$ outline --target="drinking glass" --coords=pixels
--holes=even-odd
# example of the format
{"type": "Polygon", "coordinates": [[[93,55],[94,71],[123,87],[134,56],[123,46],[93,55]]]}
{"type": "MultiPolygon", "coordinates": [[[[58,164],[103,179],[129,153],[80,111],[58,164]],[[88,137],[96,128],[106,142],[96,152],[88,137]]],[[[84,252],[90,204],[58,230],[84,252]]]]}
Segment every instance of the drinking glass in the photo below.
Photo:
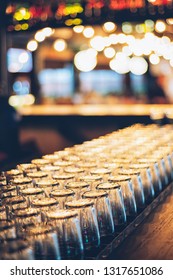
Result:
{"type": "Polygon", "coordinates": [[[1,220],[0,225],[0,246],[3,242],[7,242],[7,240],[14,238],[16,238],[16,231],[15,224],[11,222],[4,221],[2,222],[1,220]]]}
{"type": "Polygon", "coordinates": [[[27,228],[26,233],[27,238],[31,245],[34,253],[34,259],[39,260],[60,260],[61,258],[59,246],[59,239],[57,234],[55,228],[52,227],[48,225],[41,225],[39,226],[35,226],[27,228]]]}
{"type": "Polygon", "coordinates": [[[71,210],[62,209],[53,212],[49,210],[46,214],[46,218],[48,223],[49,223],[57,230],[57,234],[59,239],[60,250],[62,259],[81,259],[83,258],[84,248],[82,238],[80,223],[78,213],[77,211],[71,210]]]}
{"type": "Polygon", "coordinates": [[[103,178],[99,175],[85,175],[78,177],[78,181],[83,181],[89,183],[90,187],[91,190],[92,188],[92,190],[96,189],[96,186],[103,181],[103,178]]]}
{"type": "Polygon", "coordinates": [[[151,172],[152,180],[154,188],[155,195],[159,194],[162,190],[163,188],[161,178],[160,171],[158,163],[155,159],[151,158],[144,158],[136,160],[140,163],[149,164],[151,172]]]}
{"type": "Polygon", "coordinates": [[[61,158],[56,154],[49,154],[42,156],[42,159],[44,159],[48,161],[49,161],[49,163],[53,164],[55,162],[59,160],[61,158]]]}
{"type": "Polygon", "coordinates": [[[17,169],[23,172],[24,176],[29,172],[36,172],[37,170],[37,166],[35,164],[29,163],[25,163],[23,164],[19,164],[17,165],[17,169]]]}
{"type": "Polygon", "coordinates": [[[31,203],[31,207],[38,209],[41,211],[42,219],[43,222],[45,219],[45,213],[49,210],[57,210],[58,208],[58,203],[57,199],[56,199],[52,197],[43,197],[45,198],[36,199],[32,200],[31,203]]]}
{"type": "Polygon", "coordinates": [[[7,221],[9,219],[8,214],[6,210],[6,207],[4,206],[0,206],[0,223],[4,221],[7,221]]]}
{"type": "Polygon", "coordinates": [[[63,209],[66,202],[69,201],[73,200],[75,195],[75,192],[73,190],[69,189],[63,189],[59,190],[52,190],[50,193],[50,197],[52,197],[56,198],[59,204],[59,208],[63,209]]]}
{"type": "Polygon", "coordinates": [[[0,199],[2,199],[8,197],[16,196],[18,193],[16,186],[10,185],[4,185],[4,186],[0,188],[0,199]]]}
{"type": "Polygon", "coordinates": [[[89,190],[90,185],[89,184],[89,183],[82,181],[71,181],[73,182],[68,182],[65,186],[65,188],[71,189],[75,192],[75,196],[77,200],[78,199],[82,198],[82,194],[86,191],[89,190]]]}
{"type": "Polygon", "coordinates": [[[12,169],[5,172],[5,173],[7,181],[7,183],[11,182],[12,181],[16,178],[22,178],[23,176],[23,172],[20,170],[16,169],[12,169]]]}
{"type": "Polygon", "coordinates": [[[17,190],[19,191],[20,189],[24,189],[29,187],[33,187],[33,183],[32,179],[27,177],[22,177],[24,178],[15,178],[12,182],[11,184],[15,186],[16,186],[17,190]]]}
{"type": "Polygon", "coordinates": [[[59,161],[55,161],[53,164],[53,166],[55,166],[61,168],[61,169],[69,166],[73,165],[73,162],[69,161],[61,160],[57,160],[59,161]]]}
{"type": "Polygon", "coordinates": [[[38,169],[42,166],[47,165],[51,164],[50,163],[50,161],[42,158],[43,159],[35,159],[31,160],[31,163],[36,165],[38,169]]]}
{"type": "Polygon", "coordinates": [[[64,170],[65,173],[74,175],[75,178],[79,176],[81,176],[81,174],[84,174],[85,170],[81,168],[72,166],[68,166],[70,167],[66,167],[64,170]]]}
{"type": "Polygon", "coordinates": [[[55,180],[58,181],[59,185],[59,188],[64,188],[67,183],[71,181],[74,181],[75,176],[73,174],[63,173],[61,174],[55,174],[51,177],[55,180]]]}
{"type": "Polygon", "coordinates": [[[162,184],[162,186],[163,188],[167,186],[169,181],[168,178],[167,174],[166,169],[165,161],[163,156],[159,154],[154,153],[154,154],[150,156],[147,156],[147,160],[148,158],[149,157],[150,157],[154,159],[158,162],[158,164],[160,175],[161,180],[162,184]]]}
{"type": "Polygon", "coordinates": [[[121,170],[119,170],[118,174],[128,176],[130,177],[132,181],[132,185],[134,189],[135,198],[137,209],[141,209],[145,207],[145,199],[143,186],[141,178],[140,173],[138,170],[130,169],[124,169],[124,168],[121,170]]]}
{"type": "Polygon", "coordinates": [[[25,240],[25,241],[19,239],[15,239],[8,242],[4,243],[0,247],[0,259],[3,260],[34,260],[34,256],[32,248],[31,248],[29,243],[25,240]]]}
{"type": "Polygon", "coordinates": [[[98,247],[100,244],[100,236],[97,218],[96,210],[94,205],[94,201],[90,199],[80,199],[78,200],[71,201],[65,203],[65,207],[68,209],[74,209],[78,211],[80,219],[81,230],[82,232],[82,236],[84,247],[85,250],[89,250],[93,247],[98,247]]]}
{"type": "Polygon", "coordinates": [[[59,173],[60,169],[60,167],[58,166],[48,165],[44,165],[46,166],[41,166],[40,169],[40,171],[42,171],[48,174],[48,175],[51,179],[52,175],[53,175],[57,173],[59,173]]]}
{"type": "Polygon", "coordinates": [[[99,230],[100,234],[100,237],[113,234],[114,230],[114,226],[113,219],[112,210],[109,198],[107,192],[106,192],[102,190],[95,190],[93,191],[89,191],[85,192],[82,196],[84,198],[88,198],[93,200],[95,205],[98,223],[99,230]]]}
{"type": "Polygon", "coordinates": [[[47,178],[48,176],[49,175],[45,172],[41,171],[36,171],[38,172],[31,172],[27,173],[27,177],[31,179],[32,179],[32,180],[35,185],[35,181],[38,180],[36,181],[43,179],[43,178],[47,178]]]}
{"type": "Polygon", "coordinates": [[[38,226],[41,222],[41,214],[39,210],[37,209],[27,208],[23,210],[17,210],[13,211],[12,215],[12,220],[14,220],[16,224],[16,229],[18,238],[19,237],[25,237],[25,233],[24,230],[25,230],[29,227],[34,225],[38,226]]]}
{"type": "Polygon", "coordinates": [[[112,183],[108,182],[106,183],[102,183],[97,186],[97,189],[100,190],[105,190],[108,194],[112,210],[113,218],[115,228],[115,232],[116,231],[120,228],[125,225],[127,220],[126,215],[125,206],[122,191],[120,185],[116,184],[118,183],[112,183]]]}
{"type": "Polygon", "coordinates": [[[46,178],[41,179],[37,181],[36,179],[35,182],[35,186],[44,190],[46,196],[50,196],[49,195],[52,190],[58,190],[59,188],[59,184],[56,180],[49,178],[46,177],[46,178]]]}
{"type": "Polygon", "coordinates": [[[97,175],[98,177],[98,175],[102,177],[103,181],[106,182],[107,181],[109,176],[110,176],[111,172],[112,171],[106,168],[96,168],[98,169],[94,169],[90,171],[90,174],[93,175],[97,175]]]}
{"type": "Polygon", "coordinates": [[[23,189],[19,191],[19,194],[25,197],[28,203],[28,206],[31,206],[31,201],[35,199],[44,198],[45,196],[44,190],[41,188],[36,187],[32,187],[32,188],[23,189]]]}
{"type": "Polygon", "coordinates": [[[140,173],[141,178],[144,190],[144,193],[146,202],[151,202],[153,199],[155,195],[154,187],[153,185],[151,173],[150,168],[148,164],[131,164],[130,167],[130,169],[138,170],[140,173]]]}
{"type": "Polygon", "coordinates": [[[25,208],[28,207],[27,200],[22,196],[13,196],[15,197],[10,197],[3,199],[2,204],[5,206],[6,210],[6,214],[9,219],[11,218],[11,214],[15,208],[15,207],[20,205],[21,208],[25,208]]]}
{"type": "Polygon", "coordinates": [[[130,177],[123,175],[116,175],[114,176],[110,176],[108,181],[112,183],[114,183],[118,184],[121,188],[124,201],[125,209],[127,218],[130,219],[137,215],[137,210],[136,202],[135,198],[134,191],[131,179],[130,177]]]}

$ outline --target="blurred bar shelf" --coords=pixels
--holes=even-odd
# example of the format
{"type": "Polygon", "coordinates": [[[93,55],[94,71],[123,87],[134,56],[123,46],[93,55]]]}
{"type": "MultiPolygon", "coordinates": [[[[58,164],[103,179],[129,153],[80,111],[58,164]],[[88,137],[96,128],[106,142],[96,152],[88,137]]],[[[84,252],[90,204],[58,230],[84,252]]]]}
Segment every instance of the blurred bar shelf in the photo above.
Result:
{"type": "Polygon", "coordinates": [[[24,117],[29,116],[150,116],[154,112],[158,113],[173,112],[173,104],[113,104],[115,105],[107,104],[81,104],[79,105],[34,105],[26,107],[22,107],[18,108],[18,112],[24,117]]]}

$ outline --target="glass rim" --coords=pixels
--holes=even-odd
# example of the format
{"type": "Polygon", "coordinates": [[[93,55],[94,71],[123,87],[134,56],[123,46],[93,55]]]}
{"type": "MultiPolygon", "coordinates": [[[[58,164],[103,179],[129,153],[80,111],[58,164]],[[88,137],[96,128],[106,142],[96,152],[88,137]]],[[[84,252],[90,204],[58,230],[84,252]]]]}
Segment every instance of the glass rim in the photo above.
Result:
{"type": "Polygon", "coordinates": [[[94,201],[90,199],[80,199],[71,201],[65,203],[65,206],[72,208],[84,208],[89,206],[93,206],[94,205],[94,201]]]}
{"type": "Polygon", "coordinates": [[[118,184],[114,185],[116,184],[112,182],[106,182],[104,183],[98,184],[96,188],[96,189],[105,190],[120,189],[121,186],[118,184]]]}
{"type": "Polygon", "coordinates": [[[50,192],[51,196],[56,197],[62,197],[74,195],[75,193],[73,190],[69,189],[64,189],[60,190],[54,190],[50,192]]]}
{"type": "Polygon", "coordinates": [[[78,212],[74,210],[64,209],[60,209],[57,211],[53,211],[46,213],[46,217],[53,220],[53,219],[57,220],[55,219],[63,220],[61,219],[73,218],[78,216],[78,212]]]}
{"type": "Polygon", "coordinates": [[[108,195],[109,194],[105,191],[101,190],[90,190],[92,191],[87,191],[82,194],[83,199],[84,198],[88,198],[92,199],[102,197],[107,197],[108,195]]]}

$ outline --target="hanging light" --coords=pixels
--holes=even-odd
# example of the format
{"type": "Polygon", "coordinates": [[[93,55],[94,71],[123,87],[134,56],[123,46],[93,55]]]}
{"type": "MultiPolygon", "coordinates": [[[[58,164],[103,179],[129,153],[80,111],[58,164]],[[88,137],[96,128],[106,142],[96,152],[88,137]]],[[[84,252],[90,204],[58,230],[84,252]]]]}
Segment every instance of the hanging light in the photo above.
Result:
{"type": "Polygon", "coordinates": [[[159,56],[155,54],[151,54],[149,57],[149,60],[151,64],[155,65],[159,64],[160,60],[159,56]]]}
{"type": "Polygon", "coordinates": [[[101,36],[96,36],[90,40],[90,44],[92,48],[93,48],[97,51],[103,51],[103,50],[105,47],[105,41],[103,37],[101,36]]]}
{"type": "Polygon", "coordinates": [[[111,58],[115,56],[115,52],[116,53],[114,48],[110,47],[104,49],[104,54],[107,58],[111,58]]]}
{"type": "Polygon", "coordinates": [[[116,55],[116,57],[110,61],[109,65],[111,69],[115,71],[120,74],[125,74],[129,72],[129,66],[130,58],[121,52],[118,52],[116,55]]]}
{"type": "Polygon", "coordinates": [[[61,52],[65,50],[67,46],[67,44],[65,40],[63,39],[58,39],[54,42],[53,46],[56,51],[61,52]]]}
{"type": "Polygon", "coordinates": [[[32,52],[36,50],[38,48],[38,44],[37,41],[33,40],[29,41],[27,45],[27,49],[32,52]]]}
{"type": "Polygon", "coordinates": [[[104,31],[112,33],[110,32],[112,32],[116,30],[117,28],[116,24],[112,22],[105,22],[103,25],[103,27],[104,31]]]}
{"type": "Polygon", "coordinates": [[[133,74],[138,75],[142,75],[147,72],[148,68],[148,64],[146,60],[142,57],[133,57],[130,59],[129,68],[130,70],[133,74]]]}
{"type": "Polygon", "coordinates": [[[90,38],[94,36],[94,29],[91,27],[85,27],[83,31],[83,33],[84,37],[89,38],[90,38]]]}
{"type": "Polygon", "coordinates": [[[76,54],[74,58],[74,63],[77,69],[83,72],[88,72],[92,70],[96,67],[97,63],[97,53],[96,51],[92,49],[88,49],[88,50],[81,51],[76,54]]]}

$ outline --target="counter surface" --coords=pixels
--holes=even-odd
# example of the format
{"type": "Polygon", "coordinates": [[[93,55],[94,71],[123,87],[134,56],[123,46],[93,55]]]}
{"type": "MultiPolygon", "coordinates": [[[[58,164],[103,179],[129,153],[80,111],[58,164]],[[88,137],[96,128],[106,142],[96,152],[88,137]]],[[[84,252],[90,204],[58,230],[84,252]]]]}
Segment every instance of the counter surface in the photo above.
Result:
{"type": "Polygon", "coordinates": [[[143,260],[173,260],[173,213],[172,209],[173,201],[173,193],[171,193],[142,223],[142,224],[138,226],[136,230],[115,250],[110,257],[110,259],[143,260]]]}

